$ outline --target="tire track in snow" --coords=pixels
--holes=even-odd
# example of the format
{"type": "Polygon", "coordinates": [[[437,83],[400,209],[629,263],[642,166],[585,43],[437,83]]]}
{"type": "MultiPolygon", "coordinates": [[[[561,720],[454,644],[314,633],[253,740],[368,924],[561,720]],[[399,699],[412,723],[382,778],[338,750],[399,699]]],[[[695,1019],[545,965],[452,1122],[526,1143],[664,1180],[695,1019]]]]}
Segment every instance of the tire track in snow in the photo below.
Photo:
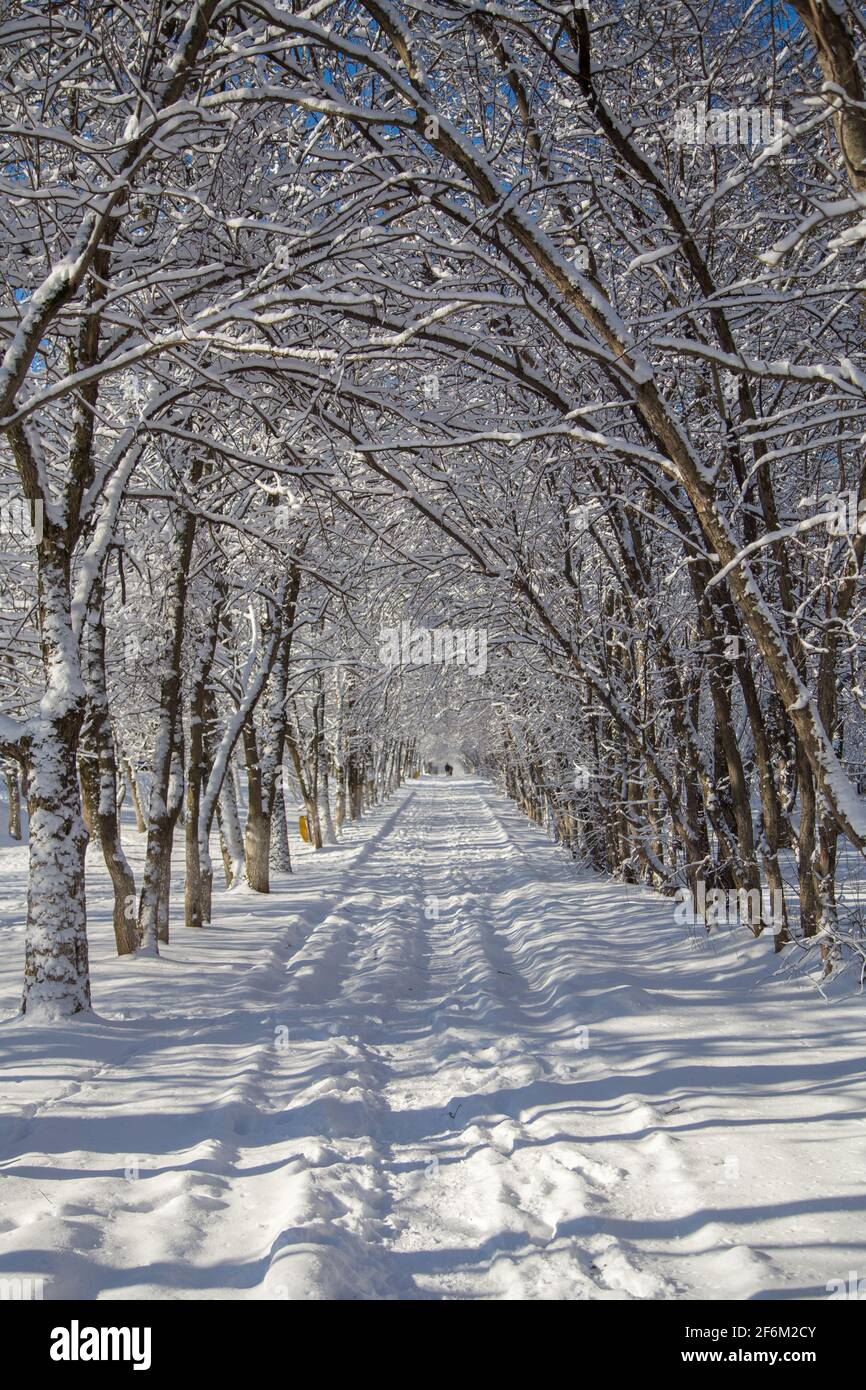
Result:
{"type": "Polygon", "coordinates": [[[378,865],[364,864],[360,877],[369,881],[354,894],[356,930],[340,996],[329,995],[309,1000],[297,1032],[328,1039],[321,1076],[301,1087],[291,1100],[286,1117],[301,1141],[308,1145],[316,1134],[328,1135],[325,1149],[314,1154],[317,1161],[298,1173],[301,1204],[290,1207],[290,1220],[272,1237],[269,1263],[261,1288],[270,1296],[354,1298],[394,1298],[402,1293],[386,1251],[393,1226],[390,1180],[392,1117],[385,1094],[390,1076],[389,1055],[379,1033],[390,1026],[376,1011],[403,998],[410,1009],[422,994],[428,964],[417,935],[408,930],[420,911],[412,834],[417,810],[407,797],[400,822],[392,829],[388,850],[388,885],[378,886],[378,865]]]}
{"type": "MultiPolygon", "coordinates": [[[[509,918],[498,907],[505,836],[497,825],[492,842],[480,832],[485,822],[479,797],[470,798],[471,812],[458,819],[451,835],[445,914],[430,928],[439,962],[434,1026],[442,1039],[436,1071],[403,1087],[401,1101],[423,1099],[450,1120],[425,1153],[415,1148],[411,1156],[424,1164],[425,1180],[403,1182],[402,1223],[394,1251],[419,1267],[413,1277],[417,1297],[543,1297],[554,1287],[572,1297],[602,1297],[613,1287],[621,1294],[623,1279],[612,1284],[603,1267],[593,1265],[593,1251],[559,1235],[559,1225],[591,1210],[619,1175],[553,1138],[544,1148],[531,1123],[490,1102],[493,1084],[502,1092],[519,1092],[557,1074],[546,1053],[550,1043],[536,1017],[527,1031],[527,1008],[534,995],[501,933],[509,918]],[[433,1253],[448,1230],[456,1245],[440,1260],[433,1253]],[[485,1254],[484,1228],[498,1232],[498,1247],[485,1254]],[[493,856],[485,875],[484,852],[493,856]]],[[[619,1264],[630,1269],[632,1292],[658,1292],[658,1283],[632,1267],[622,1251],[619,1264]]]]}
{"type": "MultiPolygon", "coordinates": [[[[326,1297],[539,1297],[554,1286],[578,1297],[621,1296],[623,1284],[593,1266],[593,1251],[558,1233],[561,1223],[587,1211],[611,1179],[610,1171],[555,1140],[541,1149],[530,1123],[504,1113],[478,1118],[461,1117],[464,1101],[492,1083],[510,1090],[534,1084],[552,1071],[548,1062],[521,1035],[513,988],[494,961],[505,959],[486,918],[492,898],[477,881],[480,843],[493,854],[492,874],[500,872],[501,835],[488,844],[475,796],[462,816],[454,816],[455,798],[432,794],[392,834],[388,858],[403,880],[399,907],[370,902],[374,916],[359,936],[342,994],[319,1000],[318,1011],[339,1016],[324,1079],[301,1090],[290,1109],[306,1111],[307,1130],[328,1134],[329,1158],[305,1173],[307,1219],[278,1233],[265,1285],[298,1290],[285,1273],[291,1268],[326,1297]],[[424,916],[424,904],[439,902],[439,915],[424,916]]],[[[631,1289],[658,1287],[618,1253],[619,1265],[631,1269],[631,1289]]]]}

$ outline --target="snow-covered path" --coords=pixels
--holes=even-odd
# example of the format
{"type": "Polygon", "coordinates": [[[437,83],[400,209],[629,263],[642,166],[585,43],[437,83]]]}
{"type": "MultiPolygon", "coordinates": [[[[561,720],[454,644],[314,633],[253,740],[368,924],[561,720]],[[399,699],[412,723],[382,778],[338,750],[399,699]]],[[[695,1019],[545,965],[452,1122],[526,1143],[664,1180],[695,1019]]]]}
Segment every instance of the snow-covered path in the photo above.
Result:
{"type": "MultiPolygon", "coordinates": [[[[350,832],[343,847],[309,858],[266,899],[245,892],[219,896],[215,928],[193,938],[179,925],[163,960],[119,962],[111,957],[105,908],[94,913],[95,1001],[101,1017],[61,1031],[9,1021],[0,1028],[0,1277],[43,1276],[46,1298],[507,1298],[824,1297],[826,1282],[866,1265],[866,1089],[862,1000],[826,1003],[806,985],[774,976],[768,946],[734,937],[701,945],[673,921],[673,906],[650,893],[579,874],[497,793],[480,781],[421,778],[350,832]]],[[[4,908],[4,1013],[15,1008],[19,958],[8,942],[16,918],[4,908]]],[[[3,851],[11,871],[21,850],[3,851]]]]}

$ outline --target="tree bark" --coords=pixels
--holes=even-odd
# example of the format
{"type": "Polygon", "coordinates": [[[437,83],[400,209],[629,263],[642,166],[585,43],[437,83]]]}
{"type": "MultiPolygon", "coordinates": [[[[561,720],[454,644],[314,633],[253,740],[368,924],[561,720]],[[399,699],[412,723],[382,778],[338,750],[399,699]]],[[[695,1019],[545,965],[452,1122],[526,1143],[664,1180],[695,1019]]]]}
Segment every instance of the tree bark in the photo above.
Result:
{"type": "MultiPolygon", "coordinates": [[[[159,710],[148,815],[148,835],[143,882],[139,906],[138,929],[140,948],[144,953],[158,955],[160,899],[166,888],[166,856],[170,858],[174,824],[169,799],[172,765],[176,752],[176,729],[181,717],[181,699],[182,683],[181,660],[190,566],[195,530],[195,515],[188,511],[183,513],[178,525],[167,589],[166,622],[168,637],[164,654],[160,684],[159,710]]],[[[196,481],[200,471],[200,465],[194,462],[191,480],[196,481]]]]}
{"type": "Polygon", "coordinates": [[[203,877],[199,844],[199,823],[202,789],[208,770],[206,755],[206,721],[208,713],[207,686],[216,649],[219,613],[217,600],[214,596],[208,623],[200,646],[197,665],[192,679],[189,708],[189,730],[186,784],[185,859],[186,872],[184,891],[185,926],[198,929],[210,918],[210,890],[203,877]]]}
{"type": "Polygon", "coordinates": [[[92,587],[82,635],[83,673],[87,696],[87,709],[81,741],[86,751],[82,759],[82,786],[87,789],[84,802],[90,801],[89,827],[92,838],[100,845],[113,888],[113,925],[118,956],[132,954],[136,950],[134,877],[122,847],[117,796],[117,767],[114,741],[110,722],[105,667],[105,649],[104,586],[101,574],[92,587]]]}
{"type": "Polygon", "coordinates": [[[4,773],[7,789],[8,831],[10,838],[20,841],[22,837],[21,816],[21,796],[19,774],[17,765],[8,759],[4,765],[4,773]]]}
{"type": "Polygon", "coordinates": [[[38,613],[46,687],[27,742],[29,841],[29,876],[22,1013],[48,1021],[58,1021],[92,1009],[86,927],[85,854],[88,835],[82,818],[77,765],[78,742],[85,711],[85,696],[71,616],[69,556],[46,517],[38,575],[38,613]]]}

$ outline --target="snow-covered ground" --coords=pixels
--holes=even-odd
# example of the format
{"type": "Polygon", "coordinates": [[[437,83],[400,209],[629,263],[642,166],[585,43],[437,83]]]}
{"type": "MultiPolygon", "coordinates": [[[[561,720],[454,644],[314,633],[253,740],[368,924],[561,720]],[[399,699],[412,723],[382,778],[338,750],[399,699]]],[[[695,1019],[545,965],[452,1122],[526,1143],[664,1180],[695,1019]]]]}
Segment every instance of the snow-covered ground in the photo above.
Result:
{"type": "MultiPolygon", "coordinates": [[[[33,1027],[12,1016],[0,1028],[0,1277],[43,1277],[45,1298],[824,1298],[828,1280],[866,1272],[866,1039],[862,998],[825,1001],[808,982],[779,975],[768,943],[733,933],[701,942],[673,920],[673,903],[578,872],[503,797],[479,780],[424,776],[348,831],[340,847],[305,856],[268,898],[244,892],[217,895],[214,927],[193,935],[177,923],[161,961],[119,961],[113,956],[105,874],[93,856],[91,930],[96,1018],[65,1028],[33,1027]]],[[[2,1015],[18,1007],[25,849],[1,850],[2,1015]]]]}

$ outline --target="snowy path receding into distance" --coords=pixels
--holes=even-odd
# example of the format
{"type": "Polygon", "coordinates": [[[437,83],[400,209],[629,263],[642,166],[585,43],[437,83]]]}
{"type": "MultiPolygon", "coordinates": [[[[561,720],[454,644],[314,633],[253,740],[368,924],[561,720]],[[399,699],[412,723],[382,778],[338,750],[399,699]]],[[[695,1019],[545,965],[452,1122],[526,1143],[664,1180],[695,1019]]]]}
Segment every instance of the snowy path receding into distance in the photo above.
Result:
{"type": "MultiPolygon", "coordinates": [[[[344,847],[309,858],[267,898],[244,892],[217,896],[214,928],[197,935],[177,926],[164,960],[119,962],[111,957],[106,902],[93,913],[95,1001],[100,1017],[59,1030],[10,1021],[0,1027],[0,1277],[43,1277],[45,1298],[824,1298],[827,1280],[866,1270],[866,1159],[863,1001],[824,1002],[809,986],[776,976],[768,946],[736,935],[700,943],[674,924],[672,903],[577,871],[495,791],[481,781],[421,778],[348,833],[344,847]]],[[[4,1013],[15,1008],[20,955],[14,904],[7,895],[1,915],[4,1013]]],[[[14,893],[23,851],[6,850],[4,882],[14,893]]]]}

